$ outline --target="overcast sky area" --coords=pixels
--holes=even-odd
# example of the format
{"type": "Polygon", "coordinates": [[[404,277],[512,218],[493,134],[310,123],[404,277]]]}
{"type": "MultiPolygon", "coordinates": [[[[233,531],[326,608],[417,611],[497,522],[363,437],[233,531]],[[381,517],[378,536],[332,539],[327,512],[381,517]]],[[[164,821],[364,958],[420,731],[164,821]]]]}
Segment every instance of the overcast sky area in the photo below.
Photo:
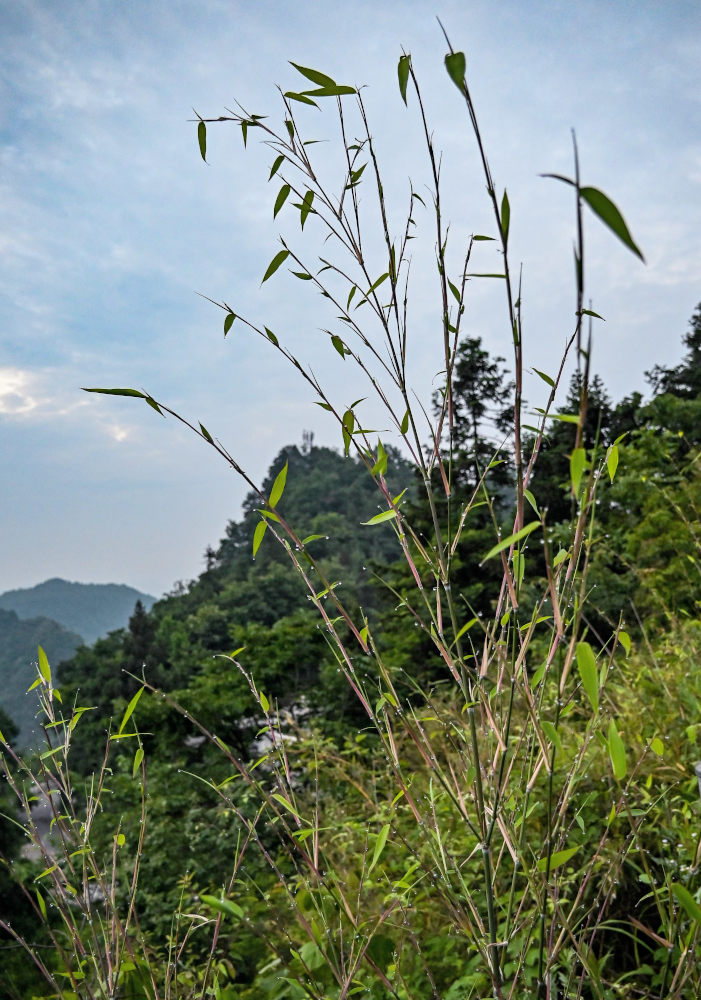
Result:
{"type": "MultiPolygon", "coordinates": [[[[438,13],[455,48],[463,51],[496,187],[509,190],[511,266],[523,265],[524,346],[527,365],[553,373],[574,322],[573,199],[569,189],[538,174],[572,172],[571,128],[576,128],[584,183],[600,188],[618,205],[647,261],[644,266],[590,215],[586,218],[587,296],[607,321],[596,325],[592,364],[614,400],[646,387],[644,372],[656,363],[677,364],[688,319],[701,298],[701,7],[697,1],[525,0],[258,2],[235,0],[60,0],[14,0],[0,4],[0,566],[0,591],[57,576],[85,582],[123,582],[157,595],[201,572],[205,547],[221,539],[228,519],[238,517],[246,489],[214,453],[172,420],[163,420],[140,401],[86,395],[80,386],[134,386],[206,426],[258,481],[279,449],[312,429],[317,443],[341,446],[338,429],[279,356],[238,322],[224,340],[221,312],[196,293],[226,302],[256,323],[266,324],[316,372],[342,406],[353,401],[356,382],[321,330],[330,321],[322,299],[283,268],[261,287],[261,278],[283,235],[299,240],[299,215],[289,206],[273,221],[271,209],[281,182],[267,182],[273,155],[251,130],[246,151],[233,124],[208,128],[208,165],[199,156],[193,112],[215,118],[236,101],[280,127],[282,102],[275,88],[304,89],[289,60],[327,72],[340,83],[361,86],[385,182],[393,234],[401,235],[410,179],[427,200],[428,167],[413,95],[403,106],[395,71],[402,49],[412,54],[437,148],[443,151],[443,209],[457,258],[470,233],[495,233],[464,106],[442,63],[446,47],[435,18],[438,13]]],[[[415,215],[425,248],[417,241],[408,367],[417,394],[428,404],[442,358],[441,307],[435,275],[430,212],[415,215]]],[[[466,333],[480,336],[492,354],[510,355],[499,282],[475,279],[469,285],[466,333]]],[[[299,128],[330,143],[309,147],[340,190],[333,152],[338,133],[331,101],[322,110],[298,109],[299,128]]],[[[499,270],[494,244],[480,243],[476,271],[499,270]]],[[[375,201],[360,187],[369,232],[376,227],[375,201]]],[[[525,389],[531,406],[542,402],[543,383],[530,377],[525,389]]],[[[314,246],[313,216],[303,234],[314,246]]]]}

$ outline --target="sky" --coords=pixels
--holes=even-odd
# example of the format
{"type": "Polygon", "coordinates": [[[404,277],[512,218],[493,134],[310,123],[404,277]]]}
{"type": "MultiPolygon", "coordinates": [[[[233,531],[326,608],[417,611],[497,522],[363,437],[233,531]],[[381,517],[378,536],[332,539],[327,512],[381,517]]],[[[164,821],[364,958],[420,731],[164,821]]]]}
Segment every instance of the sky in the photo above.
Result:
{"type": "MultiPolygon", "coordinates": [[[[340,447],[338,430],[294,371],[238,322],[224,339],[221,314],[205,295],[268,327],[319,375],[342,407],[368,391],[320,332],[329,321],[323,302],[283,268],[263,286],[260,281],[283,236],[300,240],[298,216],[291,207],[272,217],[279,181],[267,182],[273,156],[252,130],[244,151],[240,130],[227,123],[209,127],[206,165],[198,153],[195,118],[221,115],[236,102],[281,124],[280,88],[300,90],[303,81],[289,61],[315,68],[362,90],[383,174],[392,230],[400,233],[411,181],[425,196],[429,173],[413,96],[403,105],[397,85],[397,60],[410,51],[438,151],[442,152],[443,209],[457,257],[469,234],[494,229],[463,105],[442,64],[447,49],[435,16],[439,16],[455,48],[466,52],[468,77],[497,189],[509,191],[511,267],[522,266],[524,347],[528,367],[554,372],[574,315],[572,197],[565,186],[539,175],[572,172],[571,128],[576,129],[583,183],[600,188],[618,205],[647,260],[644,266],[591,216],[586,217],[587,300],[607,321],[596,325],[592,364],[614,400],[646,387],[644,372],[655,364],[677,364],[689,318],[701,297],[701,8],[697,1],[515,0],[296,2],[225,0],[17,0],[0,4],[0,592],[59,576],[73,581],[126,583],[157,596],[199,575],[206,546],[217,544],[248,490],[225,464],[186,429],[137,401],[84,394],[80,386],[128,386],[144,390],[218,437],[254,481],[260,481],[278,450],[313,430],[317,443],[340,447]]],[[[428,404],[441,366],[440,301],[437,295],[430,214],[418,216],[408,373],[418,398],[428,404]]],[[[510,354],[502,301],[490,280],[473,281],[468,288],[467,330],[497,356],[510,354]]],[[[338,189],[337,131],[329,101],[322,111],[299,107],[299,126],[324,142],[310,148],[338,189]]],[[[379,247],[370,190],[363,201],[371,256],[379,247]]],[[[525,387],[530,405],[538,405],[544,384],[530,375],[525,387]]],[[[479,270],[495,270],[494,252],[483,242],[479,270]]],[[[311,252],[318,235],[312,218],[303,235],[311,252]]]]}

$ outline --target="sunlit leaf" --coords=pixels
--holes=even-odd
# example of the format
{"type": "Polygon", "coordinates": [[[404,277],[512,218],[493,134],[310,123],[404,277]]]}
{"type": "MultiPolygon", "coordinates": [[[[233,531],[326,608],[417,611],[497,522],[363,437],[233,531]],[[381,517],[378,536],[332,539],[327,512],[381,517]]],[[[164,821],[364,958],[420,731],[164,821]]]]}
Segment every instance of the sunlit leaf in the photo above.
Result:
{"type": "Polygon", "coordinates": [[[484,562],[496,555],[516,542],[519,541],[541,526],[541,521],[535,521],[503,539],[492,548],[485,556],[482,562],[484,562]]]}
{"type": "Polygon", "coordinates": [[[362,525],[374,525],[393,519],[397,517],[397,510],[392,509],[381,512],[365,522],[361,522],[362,525]]]}
{"type": "Polygon", "coordinates": [[[387,470],[388,456],[381,441],[378,438],[377,459],[372,468],[372,475],[384,476],[387,470]]]}
{"type": "Polygon", "coordinates": [[[135,778],[139,770],[144,757],[144,751],[141,746],[136,749],[134,758],[132,774],[135,778]]]}
{"type": "Polygon", "coordinates": [[[49,662],[44,650],[39,644],[38,649],[38,664],[41,675],[45,682],[49,685],[51,685],[51,672],[49,662]]]}
{"type": "Polygon", "coordinates": [[[142,686],[131,699],[127,706],[118,731],[118,735],[121,735],[124,731],[126,724],[133,713],[144,691],[144,687],[142,686]]]}
{"type": "Polygon", "coordinates": [[[256,527],[254,532],[252,552],[254,559],[265,534],[267,527],[267,521],[261,520],[256,527]]]}
{"type": "Polygon", "coordinates": [[[606,458],[606,464],[611,483],[613,481],[617,470],[619,459],[619,451],[618,446],[614,444],[608,450],[606,458]]]}
{"type": "Polygon", "coordinates": [[[586,464],[586,452],[584,448],[575,448],[570,457],[570,476],[574,495],[578,497],[582,477],[586,464]]]}
{"type": "Polygon", "coordinates": [[[627,657],[630,653],[631,647],[631,638],[629,634],[623,630],[618,631],[618,640],[623,647],[627,657]]]}
{"type": "Polygon", "coordinates": [[[241,919],[245,913],[239,905],[230,900],[219,898],[205,894],[200,894],[200,899],[205,903],[220,913],[241,919]]]}
{"type": "Polygon", "coordinates": [[[581,844],[577,846],[553,853],[549,859],[549,863],[547,857],[542,858],[538,861],[537,866],[538,871],[543,872],[547,870],[551,871],[565,864],[581,849],[581,844]]]}
{"type": "Polygon", "coordinates": [[[578,642],[576,648],[576,656],[578,668],[582,684],[595,714],[599,711],[599,676],[593,651],[589,642],[578,642]]]}
{"type": "Polygon", "coordinates": [[[390,824],[385,824],[380,831],[376,840],[372,859],[368,870],[368,874],[373,871],[381,856],[386,844],[390,828],[390,824]]]}
{"type": "Polygon", "coordinates": [[[619,782],[624,779],[627,772],[627,768],[625,746],[616,726],[615,722],[612,718],[609,723],[608,738],[608,748],[614,775],[619,782]]]}

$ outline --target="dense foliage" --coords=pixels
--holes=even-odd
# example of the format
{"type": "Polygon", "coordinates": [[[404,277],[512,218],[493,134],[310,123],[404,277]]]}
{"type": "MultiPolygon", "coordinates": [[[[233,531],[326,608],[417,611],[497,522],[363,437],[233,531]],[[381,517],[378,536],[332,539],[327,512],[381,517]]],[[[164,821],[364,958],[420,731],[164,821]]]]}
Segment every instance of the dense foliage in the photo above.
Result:
{"type": "MultiPolygon", "coordinates": [[[[473,236],[458,284],[450,282],[432,135],[426,126],[438,238],[435,247],[445,353],[444,384],[436,394],[428,442],[419,433],[405,373],[407,249],[415,196],[403,240],[390,241],[379,172],[376,178],[388,270],[370,274],[359,233],[359,154],[377,166],[361,96],[312,69],[295,68],[319,89],[284,94],[286,116],[281,136],[244,111],[220,120],[265,130],[277,155],[270,177],[289,163],[309,180],[295,204],[303,228],[312,214],[352,257],[353,273],[322,262],[314,276],[295,255],[297,279],[319,283],[363,348],[375,349],[349,311],[356,292],[385,341],[388,381],[401,399],[397,405],[372,381],[406,450],[401,453],[362,427],[353,406],[336,412],[313,375],[270,333],[226,310],[225,334],[238,319],[283,353],[338,421],[344,454],[311,443],[283,448],[216,549],[207,550],[205,572],[147,610],[138,602],[127,628],[80,650],[54,673],[41,650],[36,685],[47,717],[47,747],[35,761],[19,760],[6,736],[5,772],[38,859],[16,859],[16,828],[7,827],[5,873],[21,884],[35,924],[20,931],[0,914],[11,995],[101,1000],[106,997],[339,1000],[361,993],[376,1000],[555,998],[610,1000],[696,996],[699,975],[699,795],[692,765],[700,750],[699,471],[701,308],[694,315],[680,366],[650,372],[651,399],[635,395],[613,405],[581,345],[584,310],[581,214],[584,202],[640,257],[619,212],[602,193],[575,180],[579,217],[575,373],[559,413],[549,403],[540,426],[522,428],[520,307],[509,281],[509,197],[498,198],[484,157],[514,346],[514,375],[474,337],[460,336],[469,265],[473,236]],[[340,204],[327,199],[298,133],[290,103],[335,97],[344,129],[342,97],[356,96],[363,139],[344,145],[348,160],[340,204]],[[31,821],[34,796],[53,811],[54,856],[43,846],[31,821]],[[318,279],[327,270],[346,284],[343,297],[318,279]],[[22,945],[35,964],[36,983],[16,960],[22,945]],[[386,282],[389,304],[375,293],[386,282]]],[[[445,58],[481,145],[461,52],[445,58]]],[[[407,55],[399,63],[399,92],[418,87],[407,55]]],[[[363,366],[365,356],[331,333],[333,350],[363,366]]],[[[93,390],[140,397],[158,411],[183,419],[139,390],[93,390]]],[[[293,252],[284,244],[265,272],[266,281],[293,252]]],[[[204,428],[190,427],[236,466],[204,428]]],[[[293,190],[283,177],[276,215],[293,190]]],[[[198,121],[199,147],[206,157],[206,122],[198,121]]]]}

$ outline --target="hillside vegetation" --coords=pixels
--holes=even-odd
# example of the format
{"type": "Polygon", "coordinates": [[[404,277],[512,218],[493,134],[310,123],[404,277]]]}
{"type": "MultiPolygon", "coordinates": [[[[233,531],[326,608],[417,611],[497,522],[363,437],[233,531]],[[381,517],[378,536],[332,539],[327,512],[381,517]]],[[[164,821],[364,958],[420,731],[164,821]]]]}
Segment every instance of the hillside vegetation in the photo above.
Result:
{"type": "Polygon", "coordinates": [[[206,555],[206,570],[148,609],[138,602],[128,624],[55,668],[40,649],[35,685],[45,714],[46,747],[35,757],[20,758],[5,735],[3,811],[22,808],[22,825],[4,825],[0,925],[5,988],[13,998],[196,1000],[604,1000],[683,1000],[701,995],[700,802],[694,763],[701,754],[700,571],[701,306],[692,317],[681,364],[649,372],[650,399],[636,393],[614,404],[591,368],[591,327],[601,318],[587,305],[583,210],[643,259],[619,211],[604,193],[581,182],[575,143],[573,177],[550,176],[575,194],[575,286],[571,382],[559,387],[566,359],[540,374],[551,395],[526,419],[521,291],[509,255],[511,204],[492,179],[466,77],[466,56],[449,48],[446,81],[477,143],[492,221],[489,233],[458,236],[445,223],[438,156],[409,54],[399,58],[398,89],[426,136],[429,200],[409,190],[409,210],[395,234],[362,93],[315,70],[292,64],[306,90],[284,92],[282,125],[241,109],[196,124],[200,155],[207,159],[207,127],[228,125],[261,135],[276,157],[263,179],[281,183],[271,209],[294,223],[262,277],[304,282],[331,307],[328,352],[367,377],[391,431],[367,429],[361,399],[349,405],[328,398],[314,368],[292,355],[279,335],[220,302],[225,327],[258,336],[302,378],[337,428],[340,450],[288,445],[274,458],[264,483],[254,484],[211,432],[141,390],[93,388],[91,392],[128,397],[188,426],[250,485],[242,516],[206,555]],[[435,283],[436,393],[416,401],[406,371],[414,315],[408,280],[425,210],[435,283]],[[462,328],[474,280],[503,288],[509,365],[462,328]],[[329,178],[299,120],[309,105],[329,107],[342,142],[341,175],[329,178]],[[52,814],[53,846],[41,840],[31,814],[36,799],[52,814]],[[309,230],[323,237],[323,249],[306,250],[309,230]],[[365,241],[369,193],[376,227],[365,241]],[[19,845],[32,845],[38,861],[18,857],[19,845]]]}

